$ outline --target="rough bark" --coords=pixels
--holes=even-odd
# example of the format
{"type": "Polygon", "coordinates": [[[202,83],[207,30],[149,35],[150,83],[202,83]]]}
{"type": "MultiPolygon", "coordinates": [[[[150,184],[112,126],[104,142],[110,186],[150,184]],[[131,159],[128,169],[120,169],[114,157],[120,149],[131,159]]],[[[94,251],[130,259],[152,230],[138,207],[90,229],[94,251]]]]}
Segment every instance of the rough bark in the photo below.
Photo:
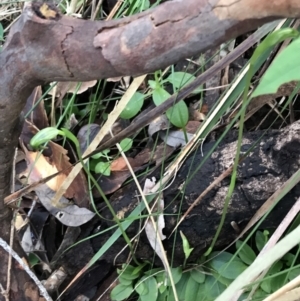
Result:
{"type": "MultiPolygon", "coordinates": [[[[81,81],[126,75],[137,75],[147,73],[166,66],[186,57],[191,56],[254,28],[267,21],[281,17],[300,17],[300,3],[296,0],[259,1],[249,0],[238,1],[218,0],[205,1],[201,0],[174,0],[163,4],[154,9],[129,18],[106,22],[96,22],[75,19],[59,15],[54,8],[49,8],[46,15],[40,9],[41,4],[36,2],[27,5],[22,15],[13,26],[0,55],[0,199],[1,225],[9,225],[11,214],[9,210],[4,208],[3,198],[9,193],[9,189],[13,150],[17,143],[20,130],[20,114],[27,98],[35,86],[53,81],[81,81]]],[[[25,295],[28,276],[21,274],[12,273],[14,283],[18,280],[19,287],[11,286],[11,300],[38,300],[38,294],[25,295]],[[17,298],[13,295],[22,288],[23,294],[17,298]]],[[[8,241],[8,229],[1,231],[1,237],[8,241]]],[[[2,266],[6,266],[7,258],[3,255],[1,259],[2,266]]],[[[7,281],[4,274],[0,281],[3,285],[7,281]]]]}

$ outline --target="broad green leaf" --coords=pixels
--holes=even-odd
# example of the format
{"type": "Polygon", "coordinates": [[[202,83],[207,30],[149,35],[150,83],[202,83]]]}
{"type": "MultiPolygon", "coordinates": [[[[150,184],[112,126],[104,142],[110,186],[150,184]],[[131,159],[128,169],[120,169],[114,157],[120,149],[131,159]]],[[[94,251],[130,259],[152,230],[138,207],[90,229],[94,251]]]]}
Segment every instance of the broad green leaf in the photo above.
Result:
{"type": "Polygon", "coordinates": [[[110,163],[108,162],[101,162],[101,161],[97,163],[94,169],[95,173],[100,173],[106,176],[109,176],[111,172],[110,167],[110,163]]]}
{"type": "Polygon", "coordinates": [[[285,254],[283,258],[283,259],[285,262],[287,266],[291,267],[295,259],[295,255],[289,252],[290,253],[285,254]]]}
{"type": "Polygon", "coordinates": [[[276,274],[278,272],[282,269],[283,265],[282,261],[278,261],[274,263],[269,270],[267,274],[270,275],[276,274]]]}
{"type": "Polygon", "coordinates": [[[155,81],[151,80],[149,80],[148,83],[151,89],[154,90],[160,87],[160,84],[155,81]]]}
{"type": "Polygon", "coordinates": [[[168,287],[167,284],[166,273],[163,269],[163,271],[154,275],[156,278],[157,283],[158,285],[159,293],[162,294],[166,291],[168,287]]]}
{"type": "MultiPolygon", "coordinates": [[[[171,123],[177,127],[181,128],[185,126],[187,124],[189,116],[187,106],[184,101],[181,100],[176,104],[172,107],[167,110],[166,114],[171,123]]],[[[157,88],[153,90],[152,94],[155,105],[158,106],[166,100],[171,96],[168,92],[161,87],[157,87],[157,88]]]]}
{"type": "MultiPolygon", "coordinates": [[[[180,267],[175,268],[171,268],[171,272],[173,279],[175,285],[179,282],[182,276],[182,267],[178,266],[180,267]]],[[[168,277],[167,284],[169,286],[171,286],[171,283],[169,278],[168,277]]]]}
{"type": "Polygon", "coordinates": [[[244,244],[244,246],[239,251],[238,249],[242,246],[243,242],[238,240],[236,243],[236,249],[237,247],[238,252],[238,256],[240,257],[242,261],[248,265],[253,264],[251,263],[255,260],[256,256],[255,252],[253,250],[248,244],[244,244]]]}
{"type": "Polygon", "coordinates": [[[133,290],[132,286],[126,286],[122,284],[118,284],[111,292],[111,296],[110,294],[111,300],[116,301],[120,301],[124,300],[130,296],[133,291],[133,290]]]}
{"type": "Polygon", "coordinates": [[[145,295],[149,293],[149,291],[148,287],[145,283],[144,280],[140,280],[142,281],[139,281],[135,287],[135,291],[140,295],[145,295]]]}
{"type": "Polygon", "coordinates": [[[132,97],[127,104],[127,105],[123,111],[121,112],[120,117],[124,119],[129,119],[137,115],[137,114],[141,109],[144,103],[144,98],[145,98],[144,94],[143,94],[139,92],[135,92],[132,97]]]}
{"type": "Polygon", "coordinates": [[[260,288],[265,292],[269,294],[269,292],[270,294],[272,290],[271,286],[271,282],[270,279],[266,279],[268,280],[265,280],[261,283],[260,288]]]}
{"type": "Polygon", "coordinates": [[[208,297],[205,291],[205,284],[203,283],[201,284],[199,284],[199,286],[196,298],[195,300],[200,301],[208,301],[212,300],[213,301],[213,300],[209,295],[208,297]]]}
{"type": "MultiPolygon", "coordinates": [[[[190,278],[190,277],[189,273],[183,273],[181,278],[179,282],[176,285],[176,289],[178,296],[179,300],[184,300],[185,296],[186,286],[187,288],[187,283],[190,278]]],[[[169,292],[170,290],[170,295],[174,297],[173,291],[170,287],[169,292]]]]}
{"type": "Polygon", "coordinates": [[[226,262],[223,266],[219,271],[220,275],[228,279],[234,279],[238,277],[241,273],[247,269],[247,266],[241,261],[234,260],[228,264],[226,262]]]}
{"type": "Polygon", "coordinates": [[[232,259],[233,255],[227,252],[222,252],[222,253],[213,258],[212,259],[209,264],[214,269],[222,276],[228,279],[234,279],[244,271],[247,267],[238,257],[234,257],[233,261],[232,259]]]}
{"type": "Polygon", "coordinates": [[[197,301],[200,300],[207,301],[211,300],[215,300],[226,288],[226,286],[218,281],[217,281],[215,277],[208,275],[204,283],[200,285],[197,296],[197,301]],[[199,299],[198,297],[199,295],[199,299]]]}
{"type": "Polygon", "coordinates": [[[160,268],[155,268],[144,272],[144,274],[149,276],[152,275],[157,274],[154,276],[158,275],[165,274],[165,271],[160,268]],[[158,273],[159,272],[161,273],[158,273]]]}
{"type": "Polygon", "coordinates": [[[211,275],[217,279],[217,281],[221,283],[227,287],[228,286],[232,283],[232,279],[224,278],[226,277],[222,276],[217,272],[213,270],[211,270],[211,275]]]}
{"type": "Polygon", "coordinates": [[[154,102],[156,106],[158,106],[168,99],[171,95],[164,89],[161,87],[159,86],[155,88],[152,93],[153,101],[154,102]]]}
{"type": "MultiPolygon", "coordinates": [[[[270,279],[263,280],[260,286],[266,293],[270,293],[275,291],[273,284],[274,278],[278,278],[275,276],[272,278],[268,278],[270,279]]],[[[274,264],[273,264],[267,274],[268,276],[273,275],[280,271],[281,270],[283,265],[281,261],[278,261],[274,264]]],[[[277,286],[276,290],[278,288],[277,286]]]]}
{"type": "Polygon", "coordinates": [[[288,278],[290,281],[299,276],[300,274],[300,268],[298,268],[300,267],[296,268],[288,272],[288,278]]]}
{"type": "Polygon", "coordinates": [[[122,276],[118,278],[118,279],[121,285],[122,284],[126,286],[128,286],[132,284],[132,280],[131,280],[124,278],[122,276]]]}
{"type": "MultiPolygon", "coordinates": [[[[259,289],[256,290],[254,295],[252,299],[253,301],[258,300],[263,300],[268,296],[263,290],[259,288],[259,289]]],[[[241,300],[243,300],[242,298],[241,300]]]]}
{"type": "Polygon", "coordinates": [[[166,113],[166,114],[168,118],[172,124],[179,128],[183,128],[187,124],[189,117],[188,109],[187,106],[185,102],[181,100],[172,107],[167,110],[166,113]]]}
{"type": "Polygon", "coordinates": [[[191,277],[197,282],[199,283],[203,283],[205,280],[205,274],[203,273],[203,269],[201,267],[197,267],[197,268],[191,270],[190,273],[191,277]]]}
{"type": "Polygon", "coordinates": [[[158,294],[158,297],[156,301],[175,301],[174,297],[173,300],[170,295],[168,290],[164,290],[163,292],[158,294]]]}
{"type": "Polygon", "coordinates": [[[133,140],[129,138],[127,138],[123,139],[120,143],[121,149],[122,147],[123,152],[125,152],[131,149],[133,142],[133,140]]]}
{"type": "Polygon", "coordinates": [[[153,276],[149,277],[147,276],[145,276],[140,280],[143,281],[146,286],[148,290],[149,291],[145,294],[140,295],[140,297],[141,301],[154,301],[157,299],[158,293],[158,288],[156,280],[153,276]]]}
{"type": "Polygon", "coordinates": [[[159,287],[158,285],[159,293],[162,294],[169,288],[167,286],[162,283],[161,285],[160,283],[159,287]]]}
{"type": "Polygon", "coordinates": [[[132,275],[137,274],[139,274],[142,269],[147,265],[147,262],[143,262],[145,263],[139,265],[133,269],[132,274],[132,275]]]}
{"type": "Polygon", "coordinates": [[[194,301],[196,300],[199,287],[199,283],[195,281],[195,280],[191,277],[190,276],[187,282],[185,293],[185,297],[184,300],[187,301],[194,301]]]}
{"type": "Polygon", "coordinates": [[[138,278],[139,277],[139,273],[135,273],[135,269],[137,268],[131,265],[123,265],[123,269],[125,270],[119,269],[117,269],[117,273],[121,276],[119,277],[129,280],[133,280],[138,278]]]}
{"type": "Polygon", "coordinates": [[[274,94],[282,84],[292,81],[300,81],[300,75],[299,71],[300,65],[300,38],[298,38],[288,46],[281,52],[280,52],[276,58],[272,63],[263,76],[258,86],[253,93],[251,97],[255,97],[259,95],[270,94],[274,94]]]}
{"type": "Polygon", "coordinates": [[[271,280],[272,293],[273,292],[274,292],[281,288],[285,283],[286,278],[287,274],[288,273],[284,273],[273,277],[271,280]]]}
{"type": "MultiPolygon", "coordinates": [[[[190,83],[196,78],[195,76],[185,72],[172,72],[167,78],[168,81],[173,84],[173,85],[176,89],[180,89],[190,83]]],[[[193,91],[193,93],[200,93],[203,89],[202,85],[193,91]]]]}
{"type": "Polygon", "coordinates": [[[266,242],[266,238],[265,236],[261,231],[257,231],[255,234],[255,240],[256,246],[259,252],[260,251],[261,251],[265,245],[267,241],[266,242]]]}
{"type": "Polygon", "coordinates": [[[211,259],[208,263],[211,267],[217,271],[219,271],[224,264],[224,263],[228,263],[232,258],[233,256],[232,254],[227,252],[223,252],[219,254],[218,252],[212,252],[209,257],[211,259]]]}

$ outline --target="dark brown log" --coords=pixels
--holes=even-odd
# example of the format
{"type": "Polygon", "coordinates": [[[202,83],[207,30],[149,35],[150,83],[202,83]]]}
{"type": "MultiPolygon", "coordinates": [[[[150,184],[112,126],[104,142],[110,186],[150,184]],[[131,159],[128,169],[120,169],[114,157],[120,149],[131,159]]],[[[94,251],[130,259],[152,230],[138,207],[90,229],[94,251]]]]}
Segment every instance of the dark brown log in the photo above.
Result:
{"type": "MultiPolygon", "coordinates": [[[[281,130],[272,130],[267,132],[252,153],[239,165],[236,185],[230,203],[224,226],[218,241],[217,247],[226,247],[238,234],[230,224],[233,220],[242,229],[265,201],[291,177],[300,167],[300,122],[299,121],[281,130]]],[[[168,237],[179,220],[198,196],[223,172],[232,165],[236,153],[237,137],[237,132],[230,132],[200,169],[198,170],[203,159],[212,148],[215,141],[204,143],[203,147],[189,157],[185,162],[171,186],[163,192],[165,204],[165,215],[166,227],[164,232],[168,237]],[[186,182],[186,187],[182,185],[186,182]]],[[[178,230],[183,232],[194,250],[190,259],[194,263],[208,248],[219,224],[230,181],[229,176],[204,197],[200,204],[196,206],[179,227],[178,230]]],[[[127,216],[141,200],[135,198],[136,194],[136,186],[133,184],[116,192],[110,199],[112,205],[116,213],[121,212],[127,216]]],[[[262,229],[271,229],[277,226],[299,196],[300,190],[300,184],[298,184],[278,204],[263,224],[262,229]]],[[[180,236],[179,232],[163,242],[170,260],[172,256],[174,265],[181,265],[184,261],[184,255],[180,236]]],[[[140,243],[135,255],[139,258],[152,258],[153,252],[144,234],[141,234],[140,243]]],[[[242,145],[242,153],[247,152],[251,147],[262,135],[263,130],[245,134],[242,145]]],[[[124,240],[120,239],[119,244],[114,244],[114,248],[102,258],[112,262],[124,245],[124,240]]],[[[99,249],[112,233],[108,233],[106,237],[100,236],[93,240],[95,251],[99,249]]],[[[129,228],[128,234],[132,237],[139,233],[140,225],[137,223],[129,228]]],[[[102,213],[108,220],[112,220],[112,216],[107,209],[102,213]]],[[[126,259],[126,252],[117,258],[121,262],[126,259]]],[[[111,226],[111,223],[106,222],[107,226],[111,226]]],[[[102,224],[101,231],[106,227],[102,224]]],[[[160,171],[156,176],[160,177],[160,171]]]]}
{"type": "MultiPolygon", "coordinates": [[[[0,214],[2,228],[0,236],[8,241],[8,225],[10,224],[11,214],[8,209],[4,209],[3,199],[9,193],[13,153],[16,146],[21,128],[20,115],[28,96],[37,85],[54,81],[81,81],[126,75],[137,75],[147,73],[166,66],[186,57],[191,56],[255,28],[269,20],[284,17],[300,17],[300,2],[296,0],[259,1],[255,0],[234,1],[224,0],[212,0],[208,2],[201,0],[172,0],[153,9],[129,18],[106,22],[95,22],[60,16],[51,5],[46,16],[40,9],[41,3],[34,2],[26,6],[24,12],[12,28],[0,55],[0,193],[0,214]]],[[[37,290],[33,289],[31,295],[27,294],[30,281],[25,273],[16,274],[13,269],[13,283],[19,283],[11,288],[11,300],[39,300],[37,290]]],[[[6,266],[7,258],[1,255],[1,266],[6,266]]],[[[5,286],[6,276],[2,272],[1,284],[5,286]]]]}

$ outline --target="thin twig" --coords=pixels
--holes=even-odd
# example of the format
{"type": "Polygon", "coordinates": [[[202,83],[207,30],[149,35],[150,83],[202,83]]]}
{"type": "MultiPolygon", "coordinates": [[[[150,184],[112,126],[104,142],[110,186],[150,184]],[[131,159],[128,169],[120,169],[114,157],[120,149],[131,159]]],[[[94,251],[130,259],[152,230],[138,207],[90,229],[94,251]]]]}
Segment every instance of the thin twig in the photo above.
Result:
{"type": "Polygon", "coordinates": [[[29,276],[35,283],[39,289],[41,294],[45,299],[47,301],[53,301],[53,299],[51,298],[43,285],[33,272],[32,272],[28,266],[16,252],[1,238],[0,239],[0,246],[12,256],[19,264],[25,271],[29,276]]]}
{"type": "MultiPolygon", "coordinates": [[[[11,274],[12,260],[12,256],[9,252],[8,262],[7,273],[6,295],[5,293],[4,295],[6,301],[9,301],[9,293],[11,285],[11,274]]],[[[11,183],[11,192],[12,194],[15,190],[15,173],[16,161],[18,150],[18,148],[15,148],[15,152],[13,160],[12,176],[11,183]]],[[[11,249],[13,247],[14,235],[14,228],[15,230],[14,223],[16,215],[16,210],[14,210],[14,213],[11,221],[10,238],[10,245],[11,249]]]]}

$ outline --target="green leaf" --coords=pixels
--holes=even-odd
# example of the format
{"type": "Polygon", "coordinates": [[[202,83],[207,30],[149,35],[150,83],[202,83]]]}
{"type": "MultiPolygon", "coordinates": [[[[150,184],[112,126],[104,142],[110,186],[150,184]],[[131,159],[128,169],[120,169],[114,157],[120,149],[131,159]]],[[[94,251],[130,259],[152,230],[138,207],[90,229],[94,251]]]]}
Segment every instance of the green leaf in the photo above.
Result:
{"type": "Polygon", "coordinates": [[[155,268],[144,272],[144,274],[149,276],[152,275],[157,274],[154,276],[158,275],[162,275],[160,274],[164,275],[165,273],[165,271],[160,268],[155,268]]]}
{"type": "Polygon", "coordinates": [[[272,63],[263,76],[258,86],[253,93],[251,97],[255,97],[259,95],[268,94],[274,94],[282,84],[295,80],[300,81],[300,75],[299,71],[300,65],[300,39],[298,38],[284,49],[283,51],[279,53],[275,60],[272,63]]]}
{"type": "MultiPolygon", "coordinates": [[[[178,266],[180,267],[175,268],[171,268],[171,272],[173,280],[175,285],[179,282],[182,276],[182,267],[178,266]]],[[[167,286],[171,286],[171,283],[169,278],[168,276],[167,285],[167,286]]]]}
{"type": "Polygon", "coordinates": [[[154,102],[156,106],[158,106],[168,99],[171,95],[164,89],[161,87],[159,86],[155,88],[152,93],[153,101],[154,102]]]}
{"type": "Polygon", "coordinates": [[[95,154],[96,155],[91,156],[91,158],[96,159],[100,159],[98,158],[104,157],[108,159],[109,158],[110,158],[108,155],[108,154],[110,151],[111,150],[107,149],[105,150],[104,150],[95,154]]]}
{"type": "Polygon", "coordinates": [[[223,252],[215,257],[216,253],[215,251],[213,254],[212,252],[212,257],[214,257],[209,263],[211,267],[217,271],[220,275],[228,279],[234,279],[244,271],[247,267],[238,257],[234,257],[232,260],[233,256],[233,255],[227,252],[223,252]]]}
{"type": "Polygon", "coordinates": [[[158,294],[158,297],[156,301],[175,301],[174,297],[173,300],[172,298],[171,300],[169,292],[168,290],[164,290],[163,292],[158,294]]]}
{"type": "Polygon", "coordinates": [[[111,292],[110,296],[112,301],[120,301],[124,300],[130,296],[132,294],[133,290],[132,286],[126,286],[122,284],[118,284],[111,292]]]}
{"type": "Polygon", "coordinates": [[[148,294],[149,290],[147,285],[146,285],[144,281],[140,281],[135,287],[135,291],[140,295],[144,295],[148,294]]]}
{"type": "Polygon", "coordinates": [[[217,279],[217,281],[221,283],[227,287],[228,286],[232,283],[232,279],[229,279],[222,276],[217,272],[213,270],[211,270],[211,275],[217,279]]]}
{"type": "MultiPolygon", "coordinates": [[[[72,141],[75,145],[77,147],[79,147],[79,142],[76,136],[69,130],[65,128],[62,128],[61,131],[62,133],[63,132],[65,137],[72,141]]],[[[59,134],[63,135],[61,133],[59,134]]]]}
{"type": "MultiPolygon", "coordinates": [[[[256,290],[254,295],[252,299],[253,301],[256,300],[263,300],[269,295],[267,294],[260,288],[256,290]]],[[[246,300],[248,296],[248,293],[245,298],[246,299],[240,299],[242,300],[246,300]]]]}
{"type": "Polygon", "coordinates": [[[167,110],[166,113],[166,114],[168,118],[172,124],[179,128],[183,128],[187,124],[189,117],[188,109],[187,106],[185,102],[181,100],[172,107],[167,110]]]}
{"type": "Polygon", "coordinates": [[[64,135],[64,133],[56,128],[52,127],[48,127],[41,130],[36,134],[34,136],[31,140],[30,143],[31,147],[35,149],[47,142],[53,139],[58,135],[64,135]]]}
{"type": "Polygon", "coordinates": [[[154,90],[160,87],[159,83],[155,82],[157,81],[149,80],[148,83],[151,89],[154,90]]]}
{"type": "Polygon", "coordinates": [[[187,282],[185,293],[185,297],[184,300],[187,301],[193,301],[197,300],[197,295],[199,287],[199,283],[195,281],[192,277],[189,277],[188,281],[187,282]]]}
{"type": "MultiPolygon", "coordinates": [[[[185,126],[187,124],[189,116],[187,106],[184,101],[181,100],[176,104],[172,107],[167,110],[166,114],[171,123],[177,127],[181,128],[185,126]]],[[[153,92],[152,94],[155,105],[158,106],[170,97],[170,94],[165,90],[161,87],[157,87],[153,92]]]]}
{"type": "Polygon", "coordinates": [[[285,283],[286,278],[287,274],[288,273],[284,273],[273,277],[271,280],[272,293],[273,292],[274,292],[281,288],[285,283]]]}
{"type": "Polygon", "coordinates": [[[295,258],[295,255],[291,253],[288,253],[284,255],[283,259],[288,267],[291,267],[294,262],[295,258]]]}
{"type": "Polygon", "coordinates": [[[106,176],[109,176],[111,172],[110,167],[110,163],[108,162],[101,162],[101,161],[97,163],[94,169],[95,173],[100,173],[106,176]]]}
{"type": "Polygon", "coordinates": [[[247,266],[241,261],[234,260],[228,264],[226,262],[219,272],[221,276],[222,276],[229,279],[234,279],[238,277],[241,273],[247,269],[247,266]]]}
{"type": "MultiPolygon", "coordinates": [[[[226,288],[226,286],[218,281],[212,276],[208,275],[206,278],[206,280],[204,283],[204,285],[200,285],[199,289],[202,289],[206,298],[203,300],[215,300],[226,288]]],[[[200,300],[202,299],[198,299],[198,295],[196,300],[200,300]]],[[[198,290],[198,294],[199,294],[199,292],[198,290]]]]}
{"type": "Polygon", "coordinates": [[[147,265],[147,262],[143,262],[145,263],[141,264],[134,268],[133,272],[132,270],[132,275],[137,274],[139,274],[143,268],[147,265]]]}
{"type": "Polygon", "coordinates": [[[141,280],[144,283],[148,290],[149,291],[145,294],[140,295],[140,300],[143,301],[154,301],[157,299],[158,293],[158,288],[156,280],[153,276],[149,277],[148,276],[144,276],[141,280]]]}
{"type": "Polygon", "coordinates": [[[37,256],[33,253],[29,253],[28,258],[30,266],[31,267],[32,267],[39,263],[40,261],[39,257],[37,256]]]}
{"type": "Polygon", "coordinates": [[[238,255],[241,259],[242,261],[248,265],[253,264],[251,263],[255,260],[256,256],[255,252],[253,250],[249,245],[245,243],[241,249],[239,251],[238,249],[242,246],[243,242],[238,240],[236,243],[236,247],[238,251],[238,255]]]}
{"type": "Polygon", "coordinates": [[[121,278],[123,278],[129,280],[133,280],[138,278],[139,277],[139,273],[135,273],[135,267],[130,265],[123,265],[123,270],[117,269],[117,271],[121,278]]]}
{"type": "MultiPolygon", "coordinates": [[[[278,277],[276,276],[272,277],[274,278],[268,278],[270,279],[263,280],[260,286],[266,293],[270,293],[275,291],[275,290],[279,288],[274,289],[274,283],[276,284],[276,282],[273,282],[275,277],[276,278],[278,277]]],[[[273,275],[280,271],[281,270],[283,265],[281,261],[277,261],[276,263],[272,265],[267,274],[268,275],[273,275]]],[[[280,278],[279,279],[280,281],[280,278]]]]}
{"type": "Polygon", "coordinates": [[[154,275],[156,278],[157,283],[159,288],[159,292],[162,293],[166,290],[167,286],[165,285],[167,284],[166,277],[166,272],[164,271],[160,273],[158,273],[155,275],[154,275]]]}
{"type": "Polygon", "coordinates": [[[191,276],[195,281],[199,283],[203,283],[205,280],[205,274],[203,273],[203,269],[200,267],[198,267],[190,271],[190,274],[191,276]]]}
{"type": "Polygon", "coordinates": [[[127,150],[131,149],[133,142],[133,140],[129,138],[126,138],[124,139],[120,142],[121,149],[123,150],[123,152],[129,151],[127,150]]]}
{"type": "Polygon", "coordinates": [[[120,117],[124,119],[129,119],[137,115],[137,114],[141,109],[144,103],[144,98],[145,98],[144,94],[143,94],[139,92],[135,92],[127,104],[127,105],[123,111],[121,112],[120,117]]]}
{"type": "Polygon", "coordinates": [[[288,272],[288,278],[290,281],[299,276],[300,274],[300,268],[296,268],[288,272]]]}
{"type": "Polygon", "coordinates": [[[259,252],[260,251],[261,251],[265,245],[267,241],[266,237],[261,231],[257,231],[255,234],[255,240],[256,246],[259,252]]]}
{"type": "Polygon", "coordinates": [[[126,286],[128,286],[132,284],[132,280],[127,279],[122,277],[121,275],[118,279],[120,283],[121,284],[122,284],[126,286]]]}
{"type": "MultiPolygon", "coordinates": [[[[179,282],[176,285],[176,289],[178,296],[179,300],[184,300],[185,296],[186,286],[187,288],[187,283],[190,278],[190,277],[189,273],[183,273],[181,278],[179,282]]],[[[174,298],[173,290],[170,287],[170,296],[174,298]]]]}
{"type": "Polygon", "coordinates": [[[190,255],[194,248],[190,248],[189,242],[188,241],[186,237],[181,230],[180,233],[183,243],[183,248],[186,260],[187,259],[188,259],[190,255]]]}
{"type": "MultiPolygon", "coordinates": [[[[167,77],[167,81],[169,81],[176,89],[180,89],[195,80],[196,77],[195,76],[185,72],[173,72],[167,77]]],[[[201,92],[203,89],[202,84],[200,87],[196,88],[193,92],[193,93],[197,94],[201,92]]]]}

